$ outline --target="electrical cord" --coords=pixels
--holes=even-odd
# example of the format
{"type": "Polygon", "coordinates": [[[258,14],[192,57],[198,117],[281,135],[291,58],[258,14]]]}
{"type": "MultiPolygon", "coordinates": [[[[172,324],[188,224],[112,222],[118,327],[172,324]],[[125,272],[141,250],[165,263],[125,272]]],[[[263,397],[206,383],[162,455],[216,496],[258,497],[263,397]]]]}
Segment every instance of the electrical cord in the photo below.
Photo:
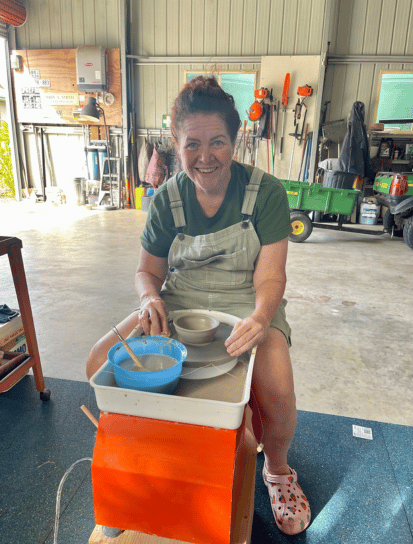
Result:
{"type": "Polygon", "coordinates": [[[92,458],[86,457],[88,458],[83,458],[78,460],[71,465],[66,471],[61,480],[58,488],[56,500],[56,510],[54,530],[54,535],[53,544],[57,544],[57,539],[59,526],[60,514],[60,504],[61,496],[63,485],[67,478],[70,473],[76,465],[84,461],[92,461],[92,458]]]}

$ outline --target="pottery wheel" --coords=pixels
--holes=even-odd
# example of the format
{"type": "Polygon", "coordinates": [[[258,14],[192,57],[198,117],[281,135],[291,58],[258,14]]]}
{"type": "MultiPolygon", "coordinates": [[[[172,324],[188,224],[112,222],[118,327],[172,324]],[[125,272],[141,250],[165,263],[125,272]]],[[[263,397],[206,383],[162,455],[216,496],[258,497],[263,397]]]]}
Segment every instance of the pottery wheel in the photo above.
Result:
{"type": "MultiPolygon", "coordinates": [[[[234,357],[228,354],[224,343],[231,334],[233,327],[224,323],[220,323],[215,338],[211,343],[199,345],[187,344],[183,342],[187,349],[187,357],[183,364],[185,366],[189,366],[198,367],[210,363],[217,365],[225,364],[234,359],[234,357]]],[[[178,336],[172,325],[170,325],[172,338],[179,340],[178,336]]]]}

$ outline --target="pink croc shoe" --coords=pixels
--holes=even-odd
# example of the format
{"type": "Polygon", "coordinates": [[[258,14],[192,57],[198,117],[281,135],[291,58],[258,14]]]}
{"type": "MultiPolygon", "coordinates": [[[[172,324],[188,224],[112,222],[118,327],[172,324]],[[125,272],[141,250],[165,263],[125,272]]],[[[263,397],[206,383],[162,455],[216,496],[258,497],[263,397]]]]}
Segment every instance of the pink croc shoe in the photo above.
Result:
{"type": "Polygon", "coordinates": [[[290,535],[294,535],[303,531],[310,525],[311,513],[309,502],[297,481],[297,474],[295,470],[291,469],[291,475],[283,475],[279,476],[270,474],[267,469],[264,462],[263,475],[264,482],[267,487],[271,501],[271,505],[277,527],[284,533],[290,535]]]}

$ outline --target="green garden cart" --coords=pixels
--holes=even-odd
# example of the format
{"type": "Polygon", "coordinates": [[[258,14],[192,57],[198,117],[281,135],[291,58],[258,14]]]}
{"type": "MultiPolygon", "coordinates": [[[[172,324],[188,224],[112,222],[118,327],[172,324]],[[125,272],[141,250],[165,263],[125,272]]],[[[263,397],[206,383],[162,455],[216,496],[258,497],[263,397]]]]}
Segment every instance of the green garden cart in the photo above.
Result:
{"type": "Polygon", "coordinates": [[[384,234],[385,230],[347,227],[343,224],[354,211],[358,198],[361,193],[359,190],[325,187],[320,184],[286,180],[281,180],[286,190],[290,208],[290,218],[293,231],[288,240],[294,242],[304,242],[311,234],[314,227],[335,230],[345,231],[355,233],[378,235],[384,234]],[[337,224],[318,222],[311,219],[309,215],[312,212],[319,212],[322,214],[334,214],[338,216],[337,220],[337,224]]]}

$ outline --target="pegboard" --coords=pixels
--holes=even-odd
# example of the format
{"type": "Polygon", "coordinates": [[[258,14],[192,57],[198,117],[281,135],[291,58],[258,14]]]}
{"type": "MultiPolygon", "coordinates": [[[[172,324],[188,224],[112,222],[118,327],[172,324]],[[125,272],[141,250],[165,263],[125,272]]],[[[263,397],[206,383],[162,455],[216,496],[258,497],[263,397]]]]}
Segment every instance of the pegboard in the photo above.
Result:
{"type": "MultiPolygon", "coordinates": [[[[321,65],[321,56],[272,56],[262,57],[260,86],[273,90],[274,99],[279,106],[274,147],[275,154],[274,175],[280,179],[286,179],[297,180],[303,158],[303,151],[304,141],[299,144],[297,139],[294,149],[294,139],[293,135],[295,129],[294,122],[294,111],[298,97],[297,90],[299,86],[310,85],[313,89],[312,95],[305,100],[307,111],[305,122],[309,132],[313,132],[316,109],[319,77],[321,65]],[[290,73],[289,97],[284,120],[285,121],[284,132],[282,131],[283,119],[283,108],[281,102],[286,73],[290,73]],[[284,136],[282,155],[280,159],[280,144],[282,132],[284,136]],[[291,163],[291,174],[289,174],[291,163]]],[[[261,168],[266,169],[267,155],[271,153],[271,149],[267,149],[264,143],[259,149],[258,164],[261,168]]],[[[299,132],[301,135],[303,116],[299,123],[299,132]]],[[[316,145],[318,135],[313,135],[314,139],[312,145],[316,145]]]]}
{"type": "MultiPolygon", "coordinates": [[[[78,90],[76,80],[76,49],[45,49],[41,50],[15,50],[10,53],[21,56],[22,62],[22,69],[13,69],[13,86],[16,114],[18,123],[42,124],[103,125],[103,116],[96,122],[76,120],[74,112],[86,104],[87,98],[91,96],[96,97],[96,93],[88,93],[78,90]]],[[[122,126],[120,54],[119,49],[107,49],[108,63],[108,93],[112,94],[115,99],[113,104],[109,106],[99,103],[105,112],[106,121],[107,125],[122,126]]]]}

